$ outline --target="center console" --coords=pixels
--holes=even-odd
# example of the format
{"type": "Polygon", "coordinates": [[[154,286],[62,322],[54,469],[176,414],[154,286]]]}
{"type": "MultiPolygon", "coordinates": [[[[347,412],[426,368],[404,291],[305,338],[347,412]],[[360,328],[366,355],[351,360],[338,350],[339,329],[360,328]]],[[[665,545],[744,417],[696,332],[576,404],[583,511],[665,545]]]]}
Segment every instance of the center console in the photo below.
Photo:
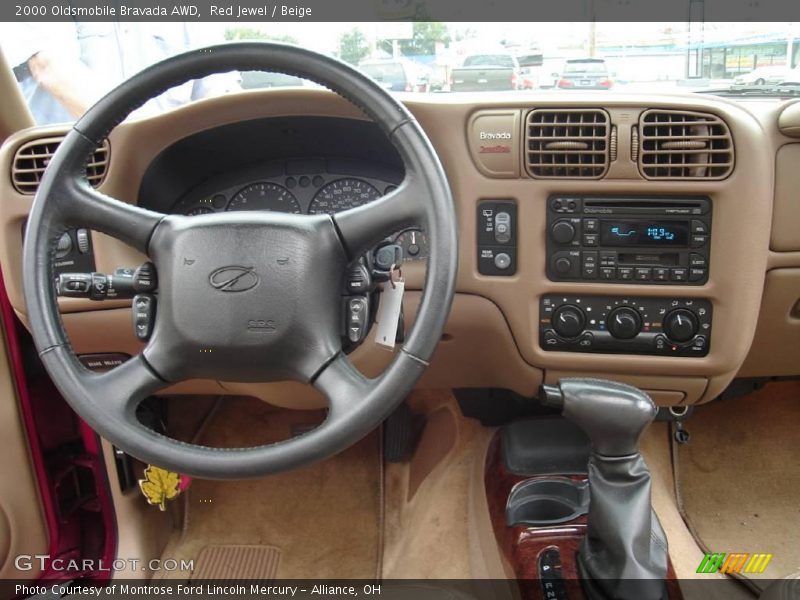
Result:
{"type": "MultiPolygon", "coordinates": [[[[610,197],[571,195],[554,195],[547,200],[546,273],[551,281],[620,284],[696,286],[706,284],[709,278],[712,204],[707,197],[610,197]]],[[[691,357],[708,355],[712,321],[712,306],[710,300],[670,296],[653,297],[571,294],[550,294],[540,297],[539,342],[544,351],[586,352],[691,357]]]]}

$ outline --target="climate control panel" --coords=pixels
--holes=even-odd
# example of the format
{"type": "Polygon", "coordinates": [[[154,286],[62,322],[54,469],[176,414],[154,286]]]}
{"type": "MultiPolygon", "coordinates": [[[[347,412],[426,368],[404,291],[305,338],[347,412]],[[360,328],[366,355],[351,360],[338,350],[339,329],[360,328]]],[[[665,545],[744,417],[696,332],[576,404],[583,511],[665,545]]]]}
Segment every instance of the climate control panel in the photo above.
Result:
{"type": "Polygon", "coordinates": [[[641,354],[665,356],[706,356],[709,352],[712,318],[711,302],[706,299],[597,296],[561,294],[552,294],[541,297],[540,304],[539,340],[542,348],[547,351],[641,354]]]}

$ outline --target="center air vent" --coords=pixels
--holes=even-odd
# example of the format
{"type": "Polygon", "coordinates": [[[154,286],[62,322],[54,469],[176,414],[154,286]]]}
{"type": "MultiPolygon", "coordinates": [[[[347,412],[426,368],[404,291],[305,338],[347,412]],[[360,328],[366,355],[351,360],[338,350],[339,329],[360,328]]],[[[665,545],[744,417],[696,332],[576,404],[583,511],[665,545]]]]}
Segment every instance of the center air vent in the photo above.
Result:
{"type": "MultiPolygon", "coordinates": [[[[17,151],[14,158],[11,174],[13,186],[20,194],[33,195],[37,191],[44,172],[59,144],[63,141],[64,137],[53,137],[33,140],[22,145],[17,151]]],[[[109,145],[107,140],[94,151],[87,164],[86,175],[88,180],[93,187],[98,187],[102,182],[105,176],[108,164],[109,154],[109,145]]]]}
{"type": "Polygon", "coordinates": [[[526,124],[526,166],[530,175],[536,178],[578,178],[597,179],[602,177],[607,173],[609,162],[609,142],[611,129],[608,114],[601,110],[569,109],[550,110],[546,109],[538,109],[528,113],[526,124]]]}
{"type": "Polygon", "coordinates": [[[734,164],[733,144],[729,129],[723,120],[712,114],[687,111],[661,110],[650,110],[643,113],[640,119],[640,150],[638,158],[640,172],[645,178],[653,180],[716,180],[723,179],[730,175],[734,164]]]}

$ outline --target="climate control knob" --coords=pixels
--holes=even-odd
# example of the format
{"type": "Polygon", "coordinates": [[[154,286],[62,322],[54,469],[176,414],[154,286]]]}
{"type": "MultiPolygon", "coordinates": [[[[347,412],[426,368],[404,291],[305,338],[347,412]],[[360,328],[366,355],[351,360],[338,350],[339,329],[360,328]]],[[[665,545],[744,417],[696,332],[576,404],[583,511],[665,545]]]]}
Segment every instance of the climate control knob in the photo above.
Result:
{"type": "Polygon", "coordinates": [[[642,323],[640,315],[635,309],[627,307],[620,307],[612,311],[608,316],[606,320],[606,326],[611,335],[615,338],[620,339],[630,339],[635,337],[641,331],[642,323]]]}
{"type": "Polygon", "coordinates": [[[586,319],[583,311],[575,305],[563,305],[556,309],[552,318],[552,325],[557,334],[565,338],[574,338],[580,335],[584,330],[586,319]]]}
{"type": "Polygon", "coordinates": [[[694,337],[698,330],[698,323],[697,318],[693,312],[687,309],[675,309],[666,315],[663,324],[664,332],[671,341],[678,342],[684,342],[688,341],[694,337]]]}
{"type": "Polygon", "coordinates": [[[576,233],[575,227],[568,220],[560,220],[553,224],[551,231],[551,236],[554,241],[559,244],[568,244],[573,240],[576,233]]]}

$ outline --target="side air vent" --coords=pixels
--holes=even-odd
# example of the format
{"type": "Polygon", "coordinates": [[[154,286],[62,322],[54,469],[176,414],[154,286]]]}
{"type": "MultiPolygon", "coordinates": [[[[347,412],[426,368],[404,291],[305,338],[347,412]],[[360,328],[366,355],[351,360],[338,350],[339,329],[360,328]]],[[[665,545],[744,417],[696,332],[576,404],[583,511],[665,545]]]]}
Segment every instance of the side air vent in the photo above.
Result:
{"type": "MultiPolygon", "coordinates": [[[[25,143],[16,151],[11,171],[12,182],[15,189],[21,194],[32,195],[36,193],[45,170],[63,137],[54,137],[50,138],[42,138],[25,143]]],[[[109,146],[108,141],[104,141],[102,145],[96,149],[88,161],[86,170],[87,178],[92,186],[97,187],[101,184],[106,175],[109,157],[109,146]]]]}
{"type": "Polygon", "coordinates": [[[609,141],[611,129],[608,114],[603,110],[569,109],[537,109],[528,113],[526,123],[526,166],[529,174],[535,178],[574,178],[599,179],[606,174],[609,164],[609,141]]]}
{"type": "Polygon", "coordinates": [[[640,139],[638,161],[640,172],[645,178],[653,180],[720,180],[729,176],[734,166],[734,154],[732,138],[728,127],[723,120],[712,114],[687,111],[663,110],[648,110],[641,115],[639,125],[640,139]]]}

